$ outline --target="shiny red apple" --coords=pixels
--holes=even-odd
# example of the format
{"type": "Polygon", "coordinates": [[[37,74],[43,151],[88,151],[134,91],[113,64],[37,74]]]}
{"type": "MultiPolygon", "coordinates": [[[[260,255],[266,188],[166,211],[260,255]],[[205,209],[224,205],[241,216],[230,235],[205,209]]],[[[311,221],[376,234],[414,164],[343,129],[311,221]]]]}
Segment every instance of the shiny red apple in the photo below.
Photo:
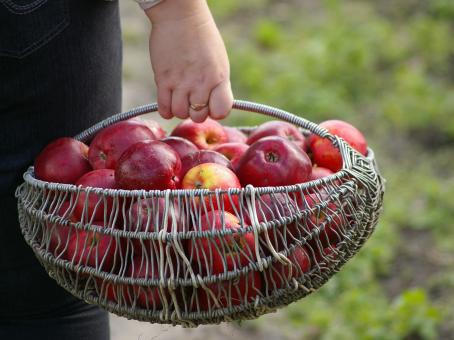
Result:
{"type": "Polygon", "coordinates": [[[250,146],[241,159],[238,165],[237,172],[243,186],[250,184],[257,187],[272,186],[283,186],[297,184],[305,182],[309,180],[312,169],[312,165],[310,160],[306,153],[300,149],[293,143],[284,138],[275,136],[265,137],[260,139],[250,146]]]}
{"type": "Polygon", "coordinates": [[[315,180],[323,178],[331,175],[335,173],[329,169],[317,166],[314,166],[312,169],[311,175],[310,176],[310,180],[315,180]]]}
{"type": "Polygon", "coordinates": [[[241,158],[246,151],[249,147],[247,144],[241,143],[226,143],[218,146],[213,149],[213,150],[222,154],[231,161],[232,165],[233,168],[236,169],[238,165],[241,158]]]}
{"type": "Polygon", "coordinates": [[[69,137],[64,137],[55,140],[46,146],[39,154],[36,158],[34,164],[34,171],[37,178],[44,181],[58,183],[73,184],[84,174],[92,170],[87,157],[88,151],[88,146],[81,142],[69,137]]]}
{"type": "Polygon", "coordinates": [[[137,189],[151,190],[156,189],[156,190],[175,189],[179,188],[180,179],[179,176],[181,168],[181,161],[179,156],[176,151],[166,144],[159,141],[144,141],[135,144],[128,148],[123,154],[119,160],[115,173],[116,180],[120,188],[132,190],[137,189]]]}
{"type": "Polygon", "coordinates": [[[216,146],[227,142],[228,138],[223,126],[218,122],[209,118],[202,123],[196,123],[189,119],[184,121],[175,127],[171,135],[187,139],[196,145],[200,149],[212,149],[216,146]]]}
{"type": "Polygon", "coordinates": [[[179,155],[181,159],[187,155],[198,151],[199,149],[193,143],[186,139],[179,137],[166,137],[168,138],[161,139],[161,142],[165,143],[173,148],[179,155]]]}
{"type": "MultiPolygon", "coordinates": [[[[78,230],[71,233],[66,253],[64,255],[65,259],[77,265],[79,264],[107,272],[111,272],[115,266],[119,264],[120,248],[117,244],[116,239],[112,236],[92,231],[78,230]]],[[[96,221],[92,224],[99,226],[103,225],[103,221],[96,221]]]]}
{"type": "Polygon", "coordinates": [[[140,123],[145,124],[152,132],[155,137],[155,139],[162,139],[166,137],[166,133],[164,129],[162,128],[158,122],[145,116],[139,116],[141,117],[136,117],[129,120],[132,121],[136,121],[140,123]]]}
{"type": "MultiPolygon", "coordinates": [[[[185,175],[182,181],[182,189],[206,189],[213,190],[218,189],[241,188],[241,185],[235,173],[226,167],[215,163],[203,163],[189,170],[185,175]]],[[[205,211],[214,210],[222,210],[223,207],[225,211],[233,212],[238,203],[238,198],[236,194],[230,196],[226,193],[220,195],[219,203],[214,194],[205,196],[204,203],[200,202],[200,196],[195,196],[194,203],[205,211]]]]}
{"type": "Polygon", "coordinates": [[[348,217],[338,203],[332,201],[327,203],[323,203],[328,199],[328,195],[325,191],[318,193],[312,193],[305,195],[303,200],[299,204],[300,209],[305,210],[303,209],[311,210],[312,212],[306,222],[306,226],[309,232],[313,234],[317,229],[319,235],[308,242],[312,246],[317,248],[317,239],[319,239],[322,245],[327,246],[330,244],[336,244],[343,239],[344,229],[349,227],[349,222],[348,217]]]}
{"type": "Polygon", "coordinates": [[[116,169],[118,161],[124,151],[137,142],[148,140],[155,140],[156,138],[152,131],[143,123],[142,123],[137,120],[129,120],[127,121],[122,121],[107,127],[100,131],[91,142],[88,155],[90,163],[94,169],[101,169],[105,168],[112,169],[116,169]]]}
{"type": "Polygon", "coordinates": [[[268,290],[272,291],[276,289],[285,288],[289,283],[292,287],[292,279],[301,277],[305,273],[309,272],[311,265],[309,255],[302,246],[296,246],[288,256],[288,258],[291,263],[284,264],[279,261],[273,262],[270,267],[265,273],[265,279],[268,283],[268,290]]]}
{"type": "Polygon", "coordinates": [[[233,127],[224,126],[224,129],[226,133],[228,138],[227,142],[232,143],[241,143],[246,144],[247,142],[247,136],[241,131],[237,128],[233,127]]]}
{"type": "Polygon", "coordinates": [[[247,225],[254,225],[254,223],[273,223],[267,230],[267,234],[263,233],[258,236],[261,244],[261,248],[268,254],[272,254],[273,249],[278,252],[284,250],[290,245],[294,243],[296,239],[300,239],[304,237],[300,224],[295,220],[289,223],[282,222],[282,218],[288,218],[294,216],[300,211],[296,201],[284,194],[278,193],[273,194],[264,194],[255,198],[255,210],[251,211],[247,204],[243,204],[243,216],[247,225]],[[267,239],[269,239],[269,244],[267,239]]]}
{"type": "MultiPolygon", "coordinates": [[[[74,215],[79,221],[84,215],[84,221],[88,221],[93,219],[96,220],[104,221],[104,215],[108,220],[112,210],[113,202],[113,198],[107,196],[99,195],[93,192],[90,192],[87,198],[87,193],[82,190],[79,194],[74,211],[74,215]]],[[[118,189],[115,179],[114,170],[110,169],[97,169],[89,172],[82,176],[76,183],[77,186],[110,189],[118,189]]]]}
{"type": "Polygon", "coordinates": [[[301,150],[305,151],[305,138],[303,134],[299,131],[297,127],[287,122],[281,121],[269,121],[262,124],[252,131],[247,141],[249,145],[264,137],[273,136],[279,136],[287,139],[295,143],[301,150]]]}
{"type": "Polygon", "coordinates": [[[206,163],[214,163],[219,164],[233,170],[232,164],[227,157],[222,154],[215,151],[209,150],[200,150],[195,152],[188,154],[184,157],[181,160],[182,165],[180,173],[180,177],[183,178],[188,171],[198,165],[206,163]]]}
{"type": "Polygon", "coordinates": [[[187,253],[196,272],[204,274],[217,274],[229,271],[241,269],[250,263],[256,261],[255,250],[255,241],[253,232],[239,233],[241,227],[240,222],[236,216],[230,213],[216,210],[217,211],[211,211],[201,217],[200,224],[200,231],[230,231],[231,233],[223,236],[201,237],[197,237],[189,240],[187,247],[187,253]]]}
{"type": "MultiPolygon", "coordinates": [[[[336,148],[329,139],[323,138],[317,135],[311,134],[309,143],[313,158],[314,161],[318,166],[327,168],[334,172],[339,171],[343,165],[343,161],[339,149],[336,148]]],[[[328,130],[331,134],[336,135],[342,138],[356,150],[362,154],[367,155],[367,143],[365,138],[361,132],[354,126],[346,122],[338,120],[329,120],[321,123],[320,126],[328,130]]]]}
{"type": "Polygon", "coordinates": [[[258,271],[252,271],[240,276],[236,279],[222,281],[206,285],[212,294],[209,293],[201,287],[198,288],[198,307],[195,301],[192,304],[192,310],[200,310],[204,311],[213,310],[220,308],[225,308],[231,306],[241,305],[253,302],[256,297],[261,295],[262,286],[263,286],[261,275],[258,271]],[[213,293],[215,298],[214,300],[212,295],[213,293]]]}
{"type": "MultiPolygon", "coordinates": [[[[180,220],[179,204],[169,204],[166,211],[166,202],[165,198],[150,198],[148,199],[143,199],[137,202],[133,203],[127,217],[127,230],[135,232],[158,232],[165,229],[167,233],[177,232],[182,232],[189,229],[180,220]]],[[[145,250],[147,254],[152,254],[159,249],[158,241],[151,239],[141,240],[138,238],[131,238],[134,254],[141,254],[145,250]]],[[[181,246],[184,247],[187,241],[183,239],[179,241],[181,246]]],[[[176,256],[174,249],[170,249],[170,253],[176,256]]]]}
{"type": "MultiPolygon", "coordinates": [[[[49,233],[49,245],[48,250],[56,256],[66,251],[69,235],[70,227],[57,222],[53,223],[49,222],[46,222],[47,229],[49,233]]],[[[71,215],[71,207],[69,201],[64,201],[56,213],[56,215],[68,221],[77,222],[71,215]]]]}

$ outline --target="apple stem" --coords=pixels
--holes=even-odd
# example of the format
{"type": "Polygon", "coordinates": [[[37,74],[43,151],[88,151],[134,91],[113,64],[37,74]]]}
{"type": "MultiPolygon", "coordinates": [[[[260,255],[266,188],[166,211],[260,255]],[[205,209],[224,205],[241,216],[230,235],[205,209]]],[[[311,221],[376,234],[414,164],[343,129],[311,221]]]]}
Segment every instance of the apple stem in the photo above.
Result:
{"type": "Polygon", "coordinates": [[[278,155],[277,154],[273,152],[270,152],[266,154],[265,158],[268,162],[272,162],[273,163],[278,161],[279,159],[278,155]]]}

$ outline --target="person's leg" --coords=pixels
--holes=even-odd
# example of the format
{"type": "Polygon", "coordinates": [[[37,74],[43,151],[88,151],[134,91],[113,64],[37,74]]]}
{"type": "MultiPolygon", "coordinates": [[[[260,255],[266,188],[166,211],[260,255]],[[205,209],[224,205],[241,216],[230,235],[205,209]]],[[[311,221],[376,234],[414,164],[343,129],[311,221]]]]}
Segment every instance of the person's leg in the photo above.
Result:
{"type": "Polygon", "coordinates": [[[37,340],[110,340],[109,319],[108,313],[95,306],[77,303],[77,308],[69,311],[69,314],[39,319],[24,319],[0,321],[0,339],[28,340],[30,339],[37,340]]]}
{"type": "MultiPolygon", "coordinates": [[[[22,238],[17,220],[17,210],[14,191],[27,167],[33,163],[33,159],[46,144],[55,138],[74,135],[100,120],[121,110],[121,35],[119,22],[118,3],[98,0],[23,0],[19,1],[0,1],[0,221],[0,338],[21,339],[13,333],[2,336],[2,332],[17,330],[23,338],[52,339],[53,327],[44,325],[61,324],[61,333],[65,329],[64,325],[82,323],[81,329],[88,328],[86,332],[97,331],[90,328],[95,326],[105,334],[108,330],[107,314],[92,306],[87,306],[72,296],[50,279],[22,238]],[[91,314],[92,322],[88,323],[86,316],[91,314]],[[18,327],[9,327],[13,322],[18,327]]],[[[70,339],[65,334],[58,339],[70,339]]],[[[80,339],[91,339],[80,335],[80,339]]]]}

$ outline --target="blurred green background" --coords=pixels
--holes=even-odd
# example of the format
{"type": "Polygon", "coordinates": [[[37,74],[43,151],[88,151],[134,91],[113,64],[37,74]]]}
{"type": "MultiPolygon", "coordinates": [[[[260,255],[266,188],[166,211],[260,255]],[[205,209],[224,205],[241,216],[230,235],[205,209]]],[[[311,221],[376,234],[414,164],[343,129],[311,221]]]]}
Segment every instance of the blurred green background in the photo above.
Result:
{"type": "MultiPolygon", "coordinates": [[[[375,151],[381,170],[387,181],[384,211],[376,231],[358,255],[347,264],[342,271],[316,293],[276,313],[253,321],[216,328],[200,328],[190,331],[171,328],[143,328],[144,339],[174,337],[224,339],[454,339],[454,48],[454,0],[315,1],[289,0],[283,1],[261,0],[213,0],[209,3],[226,43],[231,63],[232,85],[235,97],[263,103],[282,108],[316,122],[334,118],[349,121],[362,130],[375,151]]],[[[154,86],[149,65],[147,39],[149,26],[145,18],[131,1],[122,3],[123,34],[125,46],[124,85],[124,109],[153,101],[154,86]]],[[[234,112],[227,121],[232,125],[256,125],[265,118],[258,115],[234,112]]],[[[120,318],[113,318],[113,336],[124,339],[120,334],[133,334],[125,331],[120,318]]]]}

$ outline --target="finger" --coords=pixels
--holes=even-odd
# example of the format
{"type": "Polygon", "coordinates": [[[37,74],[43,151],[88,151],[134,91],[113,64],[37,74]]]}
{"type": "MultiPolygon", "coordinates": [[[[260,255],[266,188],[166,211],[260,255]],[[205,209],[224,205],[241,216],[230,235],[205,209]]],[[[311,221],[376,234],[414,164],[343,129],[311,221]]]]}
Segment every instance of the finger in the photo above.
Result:
{"type": "Polygon", "coordinates": [[[163,87],[158,87],[157,91],[157,95],[158,109],[160,115],[165,119],[170,119],[174,116],[173,115],[171,111],[171,90],[167,88],[163,87]]]}
{"type": "Polygon", "coordinates": [[[212,118],[218,120],[225,118],[230,112],[232,108],[233,104],[233,96],[231,88],[230,81],[224,81],[214,88],[211,92],[209,103],[209,113],[212,118]]]}
{"type": "Polygon", "coordinates": [[[189,114],[191,118],[194,122],[200,123],[204,121],[207,117],[209,112],[209,106],[208,106],[210,94],[210,89],[208,88],[197,87],[189,96],[189,103],[196,106],[199,105],[207,105],[199,110],[189,107],[189,114]]]}
{"type": "Polygon", "coordinates": [[[181,89],[175,89],[172,93],[172,101],[171,108],[172,114],[176,117],[181,119],[185,119],[189,117],[189,94],[187,90],[181,89]]]}

